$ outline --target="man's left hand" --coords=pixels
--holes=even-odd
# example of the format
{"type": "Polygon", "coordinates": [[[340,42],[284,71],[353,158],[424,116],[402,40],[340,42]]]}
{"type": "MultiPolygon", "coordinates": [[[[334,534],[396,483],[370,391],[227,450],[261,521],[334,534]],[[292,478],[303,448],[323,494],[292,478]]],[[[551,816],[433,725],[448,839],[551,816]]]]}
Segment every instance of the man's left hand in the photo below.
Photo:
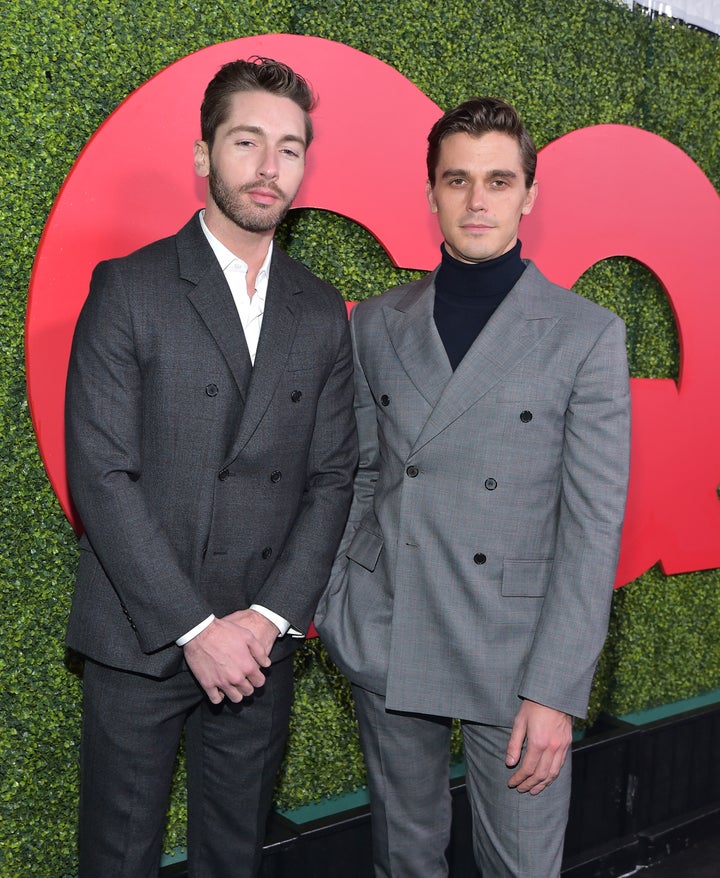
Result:
{"type": "Polygon", "coordinates": [[[506,764],[509,769],[518,765],[522,752],[522,746],[526,742],[525,753],[517,769],[508,781],[508,786],[521,793],[528,792],[532,795],[536,795],[546,788],[558,775],[565,761],[572,739],[572,718],[565,713],[529,700],[524,700],[515,718],[506,754],[506,764]]]}

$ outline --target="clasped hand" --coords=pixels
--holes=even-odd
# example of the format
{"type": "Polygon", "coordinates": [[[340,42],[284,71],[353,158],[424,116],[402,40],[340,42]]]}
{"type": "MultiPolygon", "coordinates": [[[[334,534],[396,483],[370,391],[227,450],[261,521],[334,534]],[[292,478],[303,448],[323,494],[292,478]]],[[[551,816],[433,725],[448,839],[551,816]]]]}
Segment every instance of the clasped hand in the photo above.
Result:
{"type": "Polygon", "coordinates": [[[269,654],[278,632],[277,628],[265,617],[253,610],[248,609],[235,612],[222,618],[218,618],[183,647],[185,658],[190,669],[212,703],[218,704],[226,697],[231,701],[237,703],[263,685],[265,678],[262,669],[270,666],[269,654]]]}

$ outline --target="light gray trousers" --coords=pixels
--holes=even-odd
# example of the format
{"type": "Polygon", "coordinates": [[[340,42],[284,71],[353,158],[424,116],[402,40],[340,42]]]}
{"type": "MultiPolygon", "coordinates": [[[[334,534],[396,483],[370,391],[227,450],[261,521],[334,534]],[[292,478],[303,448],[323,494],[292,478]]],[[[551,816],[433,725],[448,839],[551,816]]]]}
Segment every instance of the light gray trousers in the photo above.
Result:
{"type": "MultiPolygon", "coordinates": [[[[385,710],[385,697],[352,686],[370,792],[375,878],[444,878],[449,874],[445,853],[450,839],[451,807],[449,780],[450,719],[385,710]]],[[[539,795],[520,794],[506,786],[512,771],[506,768],[504,760],[510,729],[466,722],[462,724],[464,742],[467,790],[473,818],[473,847],[476,862],[484,878],[559,878],[570,797],[570,761],[569,757],[557,779],[539,795]]]]}

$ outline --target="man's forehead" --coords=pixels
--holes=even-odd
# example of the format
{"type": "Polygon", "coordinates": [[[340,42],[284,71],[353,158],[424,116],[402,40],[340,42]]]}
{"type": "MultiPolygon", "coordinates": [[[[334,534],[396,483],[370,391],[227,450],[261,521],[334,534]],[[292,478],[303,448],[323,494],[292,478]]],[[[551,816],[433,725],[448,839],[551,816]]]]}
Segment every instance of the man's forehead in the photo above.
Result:
{"type": "Polygon", "coordinates": [[[441,141],[438,160],[438,165],[453,163],[459,157],[463,157],[467,160],[479,161],[503,159],[503,164],[509,167],[513,166],[522,167],[522,159],[520,146],[517,140],[507,133],[500,131],[489,131],[477,135],[464,132],[455,132],[448,135],[441,141]]]}
{"type": "Polygon", "coordinates": [[[237,125],[243,125],[263,127],[263,122],[286,128],[290,131],[297,129],[304,139],[305,125],[305,119],[303,111],[298,104],[289,97],[277,95],[263,90],[234,92],[230,99],[224,124],[233,127],[237,125]]]}

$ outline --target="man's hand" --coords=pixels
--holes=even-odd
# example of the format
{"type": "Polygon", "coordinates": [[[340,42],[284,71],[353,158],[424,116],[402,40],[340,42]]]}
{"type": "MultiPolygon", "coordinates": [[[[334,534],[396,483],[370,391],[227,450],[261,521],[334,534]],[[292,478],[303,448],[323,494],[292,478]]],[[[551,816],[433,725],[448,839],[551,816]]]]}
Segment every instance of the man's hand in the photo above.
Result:
{"type": "Polygon", "coordinates": [[[506,764],[508,768],[516,767],[520,759],[523,743],[527,742],[525,753],[517,769],[508,781],[508,786],[516,789],[521,793],[528,792],[532,795],[537,795],[557,777],[565,761],[572,739],[572,718],[565,713],[529,700],[524,700],[516,716],[506,752],[506,764]]]}
{"type": "Polygon", "coordinates": [[[251,631],[269,657],[269,655],[279,633],[278,627],[266,617],[260,613],[253,609],[244,609],[233,613],[223,618],[251,631]]]}
{"type": "Polygon", "coordinates": [[[264,683],[265,679],[261,669],[270,666],[269,652],[256,637],[250,628],[237,623],[232,617],[240,615],[236,613],[229,616],[216,619],[183,647],[185,658],[191,671],[206,693],[211,702],[219,704],[226,695],[230,701],[239,702],[264,683]]]}

